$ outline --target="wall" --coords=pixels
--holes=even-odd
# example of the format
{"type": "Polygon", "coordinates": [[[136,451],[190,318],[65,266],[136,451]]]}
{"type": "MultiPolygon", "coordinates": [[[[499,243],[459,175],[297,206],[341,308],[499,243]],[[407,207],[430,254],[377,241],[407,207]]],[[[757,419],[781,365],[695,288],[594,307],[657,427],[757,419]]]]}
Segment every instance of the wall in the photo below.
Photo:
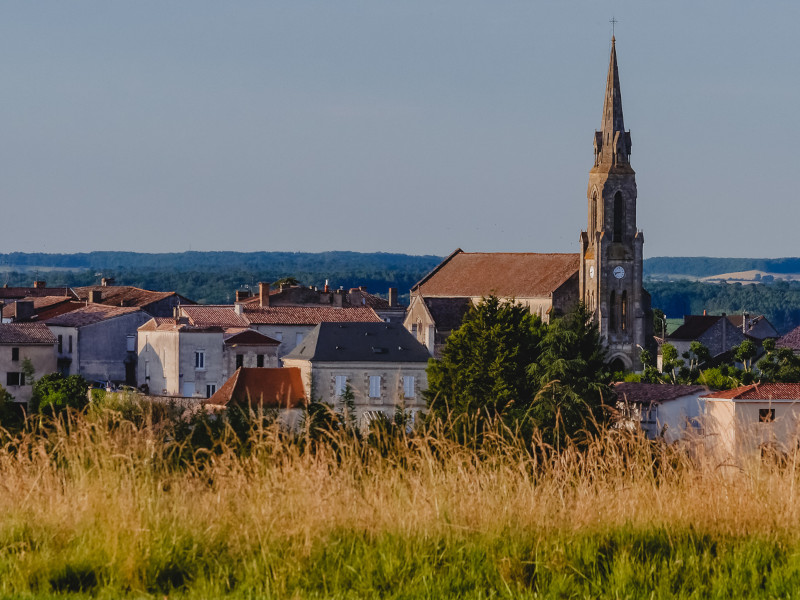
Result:
{"type": "Polygon", "coordinates": [[[379,411],[392,418],[398,405],[403,405],[406,410],[413,412],[426,409],[426,403],[421,393],[427,389],[426,363],[314,363],[298,360],[285,360],[285,366],[300,368],[304,384],[312,395],[311,400],[332,404],[337,410],[341,405],[341,399],[335,396],[335,376],[345,375],[353,392],[358,420],[363,419],[365,411],[379,411]],[[381,376],[381,396],[377,398],[369,398],[369,378],[372,374],[381,376]],[[416,376],[415,394],[413,398],[405,398],[403,394],[403,378],[406,375],[416,376]]]}
{"type": "Polygon", "coordinates": [[[138,357],[137,380],[140,387],[146,385],[150,394],[176,396],[180,394],[179,379],[179,337],[176,331],[139,331],[137,339],[137,351],[138,357]]]}
{"type": "Polygon", "coordinates": [[[249,327],[271,338],[281,342],[277,350],[277,356],[279,360],[296,348],[296,337],[298,333],[302,334],[304,338],[314,329],[315,325],[273,325],[255,324],[249,327]],[[281,337],[280,341],[277,336],[280,332],[281,337]]]}
{"type": "Polygon", "coordinates": [[[37,345],[10,344],[0,346],[0,383],[14,398],[14,402],[28,404],[32,394],[32,384],[26,380],[25,385],[14,386],[7,384],[7,373],[12,372],[22,373],[22,362],[28,357],[34,368],[34,378],[36,379],[56,371],[56,360],[55,345],[37,345]],[[19,360],[12,361],[12,348],[19,348],[19,360]]]}
{"type": "Polygon", "coordinates": [[[263,367],[274,368],[280,366],[277,356],[277,352],[278,346],[272,345],[226,345],[224,346],[223,361],[223,375],[226,381],[236,370],[236,358],[240,353],[243,357],[243,367],[248,368],[254,368],[258,367],[257,358],[259,354],[264,356],[264,362],[263,367]]]}
{"type": "MultiPolygon", "coordinates": [[[[127,335],[136,336],[138,328],[150,319],[150,315],[141,310],[133,313],[125,314],[78,328],[77,346],[78,350],[77,371],[75,367],[76,361],[73,361],[71,372],[78,373],[88,380],[125,382],[126,377],[126,360],[136,361],[135,351],[129,355],[127,348],[127,335]]],[[[55,335],[55,328],[52,328],[55,335]]]]}

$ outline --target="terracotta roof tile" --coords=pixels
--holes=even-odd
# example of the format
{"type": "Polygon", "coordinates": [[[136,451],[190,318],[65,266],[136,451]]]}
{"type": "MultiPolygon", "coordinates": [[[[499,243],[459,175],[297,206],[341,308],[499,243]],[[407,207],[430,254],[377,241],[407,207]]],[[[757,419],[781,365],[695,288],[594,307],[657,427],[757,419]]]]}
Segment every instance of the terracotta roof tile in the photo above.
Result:
{"type": "Polygon", "coordinates": [[[296,408],[305,405],[305,393],[299,368],[285,368],[239,368],[222,386],[219,390],[202,403],[212,405],[244,404],[255,408],[259,407],[268,408],[296,408]]]}
{"type": "Polygon", "coordinates": [[[0,324],[0,344],[41,344],[50,345],[56,343],[56,338],[44,323],[40,322],[33,322],[29,323],[10,323],[0,324]]]}
{"type": "Polygon", "coordinates": [[[776,347],[789,348],[796,351],[800,351],[800,325],[786,334],[776,341],[776,347]]]}
{"type": "MultiPolygon", "coordinates": [[[[68,303],[74,300],[74,296],[28,296],[23,298],[7,301],[2,308],[2,314],[3,318],[14,318],[16,311],[15,302],[33,302],[34,314],[36,315],[41,313],[47,309],[60,305],[68,303]]],[[[84,305],[83,303],[75,303],[75,309],[84,305]]]]}
{"type": "Polygon", "coordinates": [[[250,323],[258,325],[264,324],[297,325],[316,325],[323,322],[382,322],[381,318],[370,307],[362,307],[342,308],[318,306],[280,306],[263,308],[249,307],[244,307],[244,315],[250,323]]]}
{"type": "Polygon", "coordinates": [[[760,383],[743,386],[730,390],[726,390],[713,393],[703,396],[704,398],[719,399],[744,400],[787,400],[800,401],[800,383],[760,383]]]}
{"type": "Polygon", "coordinates": [[[572,277],[577,275],[580,262],[580,254],[496,253],[466,253],[458,249],[433,271],[412,288],[429,297],[481,297],[491,295],[507,298],[546,297],[572,277]]]}
{"type": "MultiPolygon", "coordinates": [[[[175,292],[164,292],[147,290],[131,286],[86,286],[73,288],[75,293],[79,299],[89,301],[91,291],[99,291],[101,295],[100,303],[106,305],[132,307],[145,307],[169,297],[179,295],[175,292]]],[[[181,299],[187,302],[191,302],[183,298],[181,299]]]]}
{"type": "Polygon", "coordinates": [[[73,327],[79,327],[96,323],[105,320],[128,314],[139,312],[141,309],[134,307],[126,307],[110,306],[99,304],[90,304],[79,309],[51,318],[46,321],[47,325],[73,327]]]}
{"type": "Polygon", "coordinates": [[[617,394],[618,399],[622,400],[625,399],[629,402],[649,404],[655,402],[663,402],[672,400],[689,395],[698,395],[709,390],[705,386],[691,385],[674,385],[628,382],[619,382],[614,385],[614,390],[617,394]]]}
{"type": "Polygon", "coordinates": [[[247,320],[235,312],[233,305],[191,305],[187,306],[181,306],[181,313],[186,316],[191,324],[197,326],[207,326],[238,327],[247,328],[249,324],[247,320]]]}

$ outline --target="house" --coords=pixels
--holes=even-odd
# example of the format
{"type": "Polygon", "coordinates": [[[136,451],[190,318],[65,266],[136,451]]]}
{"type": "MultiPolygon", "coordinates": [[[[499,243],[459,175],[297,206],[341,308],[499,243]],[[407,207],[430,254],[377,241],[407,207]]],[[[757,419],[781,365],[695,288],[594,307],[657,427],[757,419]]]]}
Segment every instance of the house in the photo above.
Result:
{"type": "Polygon", "coordinates": [[[136,385],[136,341],[137,329],[152,317],[140,308],[90,304],[81,308],[43,321],[57,338],[57,368],[63,375],[78,374],[90,381],[106,381],[136,385]]]}
{"type": "Polygon", "coordinates": [[[30,360],[36,378],[52,373],[56,371],[56,355],[55,350],[56,338],[44,323],[35,322],[33,323],[8,323],[0,324],[0,382],[13,397],[15,402],[28,404],[32,394],[32,381],[26,381],[23,365],[26,359],[30,360]]]}
{"type": "Polygon", "coordinates": [[[162,292],[147,290],[131,286],[119,286],[113,285],[113,280],[104,279],[102,285],[96,286],[73,287],[73,292],[79,300],[86,303],[120,307],[135,307],[154,317],[168,317],[173,316],[175,309],[180,306],[194,303],[190,300],[174,292],[162,292]]]}
{"type": "Polygon", "coordinates": [[[777,348],[789,348],[796,354],[800,354],[800,325],[798,327],[792,330],[777,340],[776,345],[777,348]]]}
{"type": "Polygon", "coordinates": [[[703,344],[708,349],[712,359],[729,351],[746,340],[751,339],[757,343],[757,341],[744,332],[741,326],[737,326],[728,319],[726,314],[716,316],[712,315],[684,315],[684,323],[672,333],[668,335],[666,341],[674,346],[680,355],[689,351],[692,342],[697,341],[703,344]]]}
{"type": "Polygon", "coordinates": [[[427,349],[421,344],[402,326],[387,323],[365,322],[331,323],[323,322],[316,326],[297,348],[283,359],[284,366],[300,368],[304,385],[310,400],[340,406],[344,392],[349,388],[353,395],[357,419],[363,423],[379,413],[391,418],[398,408],[414,413],[424,409],[426,405],[421,393],[428,387],[426,369],[429,356],[427,349]]]}
{"type": "Polygon", "coordinates": [[[368,292],[365,286],[350,288],[348,292],[343,289],[334,290],[329,288],[327,284],[322,289],[312,286],[290,285],[281,285],[276,289],[271,289],[270,283],[258,283],[258,293],[253,295],[247,290],[236,290],[236,301],[248,307],[307,306],[332,306],[338,308],[356,308],[367,307],[373,309],[384,322],[402,323],[406,310],[404,306],[398,305],[397,288],[388,288],[388,300],[368,292]]]}
{"type": "Polygon", "coordinates": [[[731,458],[741,461],[759,457],[764,452],[788,453],[795,451],[800,441],[800,383],[763,383],[743,386],[730,390],[708,393],[700,398],[705,404],[705,425],[709,449],[722,458],[731,458]]]}
{"type": "Polygon", "coordinates": [[[249,368],[243,367],[236,370],[232,376],[209,398],[202,403],[211,406],[241,406],[255,410],[279,410],[279,423],[294,429],[301,423],[306,402],[306,392],[303,386],[300,369],[296,368],[249,368]]]}
{"type": "Polygon", "coordinates": [[[191,323],[187,317],[172,318],[154,317],[138,328],[137,347],[139,385],[155,395],[208,398],[214,395],[236,370],[243,367],[252,368],[278,367],[277,349],[279,342],[247,327],[241,327],[241,319],[232,319],[233,325],[198,325],[191,323]]]}
{"type": "Polygon", "coordinates": [[[758,340],[759,343],[766,339],[778,339],[780,335],[775,328],[764,315],[751,315],[748,313],[733,315],[728,315],[727,318],[733,326],[741,329],[744,334],[754,340],[758,340]]]}
{"type": "Polygon", "coordinates": [[[23,298],[9,301],[2,306],[2,323],[19,322],[44,321],[48,319],[84,307],[85,303],[77,301],[73,296],[28,296],[23,298]]]}
{"type": "Polygon", "coordinates": [[[704,404],[700,397],[709,392],[705,386],[687,385],[670,385],[630,382],[621,382],[614,385],[614,390],[617,396],[617,408],[619,415],[618,426],[625,428],[640,428],[649,439],[664,439],[668,444],[693,435],[703,434],[702,417],[704,411],[704,404]]]}
{"type": "Polygon", "coordinates": [[[0,287],[0,302],[7,304],[17,300],[33,297],[44,296],[56,296],[63,297],[68,296],[77,299],[73,291],[67,287],[48,288],[45,281],[41,280],[37,280],[32,287],[10,287],[4,286],[0,287]]]}
{"type": "Polygon", "coordinates": [[[404,325],[419,342],[425,345],[431,355],[436,358],[440,358],[445,342],[452,332],[461,326],[464,317],[475,303],[471,298],[459,298],[412,296],[412,305],[404,325]]]}
{"type": "Polygon", "coordinates": [[[381,318],[370,307],[302,306],[265,306],[243,303],[232,305],[203,305],[181,306],[180,314],[186,317],[191,325],[202,327],[220,326],[225,327],[247,327],[279,342],[278,357],[280,359],[291,351],[321,322],[382,322],[381,318]]]}

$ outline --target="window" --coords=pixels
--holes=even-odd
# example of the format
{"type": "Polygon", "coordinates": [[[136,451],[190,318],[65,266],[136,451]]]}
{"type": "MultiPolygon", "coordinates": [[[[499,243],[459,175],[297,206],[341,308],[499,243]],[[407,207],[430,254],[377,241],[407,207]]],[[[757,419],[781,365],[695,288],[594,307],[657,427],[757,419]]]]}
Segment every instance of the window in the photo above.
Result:
{"type": "Polygon", "coordinates": [[[205,350],[196,350],[195,353],[195,368],[199,370],[205,370],[205,350]]]}
{"type": "Polygon", "coordinates": [[[57,339],[57,350],[59,354],[63,353],[63,336],[58,334],[57,339]]]}
{"type": "Polygon", "coordinates": [[[411,327],[411,333],[412,335],[416,340],[417,336],[417,327],[418,327],[416,323],[413,323],[411,327]]]}
{"type": "Polygon", "coordinates": [[[614,197],[614,211],[613,220],[614,224],[613,233],[613,242],[621,242],[622,240],[624,225],[624,212],[623,199],[621,193],[617,192],[614,197]]]}
{"type": "Polygon", "coordinates": [[[334,393],[336,397],[342,396],[344,392],[347,385],[347,377],[340,375],[335,377],[335,382],[334,393]]]}
{"type": "Polygon", "coordinates": [[[150,365],[149,361],[145,361],[145,379],[148,380],[150,379],[150,365]]]}
{"type": "MultiPolygon", "coordinates": [[[[127,352],[136,352],[136,335],[127,335],[127,352]]],[[[71,351],[71,335],[70,337],[70,353],[71,351]]]]}
{"type": "Polygon", "coordinates": [[[616,294],[613,290],[610,295],[609,308],[609,331],[616,331],[616,325],[617,327],[616,318],[616,294]]]}
{"type": "Polygon", "coordinates": [[[13,361],[19,361],[19,349],[18,347],[14,347],[12,348],[11,359],[13,361]]]}
{"type": "Polygon", "coordinates": [[[404,376],[403,380],[404,398],[415,398],[415,376],[404,376]]]}
{"type": "Polygon", "coordinates": [[[237,354],[235,359],[236,367],[237,369],[243,367],[243,358],[244,358],[242,354],[237,354]]]}
{"type": "Polygon", "coordinates": [[[7,386],[19,386],[24,385],[24,374],[20,372],[7,372],[7,386]]]}
{"type": "Polygon", "coordinates": [[[216,391],[216,385],[214,384],[207,384],[206,387],[206,398],[210,398],[216,391]]]}
{"type": "Polygon", "coordinates": [[[296,346],[299,346],[301,343],[303,339],[304,335],[303,333],[296,333],[296,346]]]}
{"type": "Polygon", "coordinates": [[[589,225],[588,231],[590,238],[590,243],[593,243],[594,237],[594,233],[597,227],[597,193],[598,192],[594,191],[591,200],[590,204],[589,225]]]}
{"type": "Polygon", "coordinates": [[[369,396],[372,398],[379,398],[381,395],[381,376],[369,376],[369,396]]]}
{"type": "Polygon", "coordinates": [[[627,322],[627,292],[623,291],[621,295],[620,323],[621,330],[626,332],[627,322]]]}
{"type": "Polygon", "coordinates": [[[773,422],[775,419],[775,408],[768,408],[766,409],[759,409],[759,422],[764,423],[773,422]]]}
{"type": "Polygon", "coordinates": [[[73,337],[74,336],[70,335],[68,337],[68,353],[70,353],[70,355],[73,351],[73,337]]]}
{"type": "Polygon", "coordinates": [[[264,355],[262,354],[258,354],[257,357],[257,367],[260,368],[264,367],[264,355]]]}

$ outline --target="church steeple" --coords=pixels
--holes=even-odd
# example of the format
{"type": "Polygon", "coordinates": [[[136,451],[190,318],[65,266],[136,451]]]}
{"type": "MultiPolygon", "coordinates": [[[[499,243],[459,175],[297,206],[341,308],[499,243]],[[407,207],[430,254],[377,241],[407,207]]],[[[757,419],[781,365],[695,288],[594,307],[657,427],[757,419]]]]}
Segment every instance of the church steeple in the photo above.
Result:
{"type": "Polygon", "coordinates": [[[602,127],[595,135],[595,166],[610,168],[615,166],[628,164],[631,150],[631,141],[629,132],[625,132],[618,67],[615,45],[615,37],[612,37],[612,44],[603,110],[602,127]]]}

